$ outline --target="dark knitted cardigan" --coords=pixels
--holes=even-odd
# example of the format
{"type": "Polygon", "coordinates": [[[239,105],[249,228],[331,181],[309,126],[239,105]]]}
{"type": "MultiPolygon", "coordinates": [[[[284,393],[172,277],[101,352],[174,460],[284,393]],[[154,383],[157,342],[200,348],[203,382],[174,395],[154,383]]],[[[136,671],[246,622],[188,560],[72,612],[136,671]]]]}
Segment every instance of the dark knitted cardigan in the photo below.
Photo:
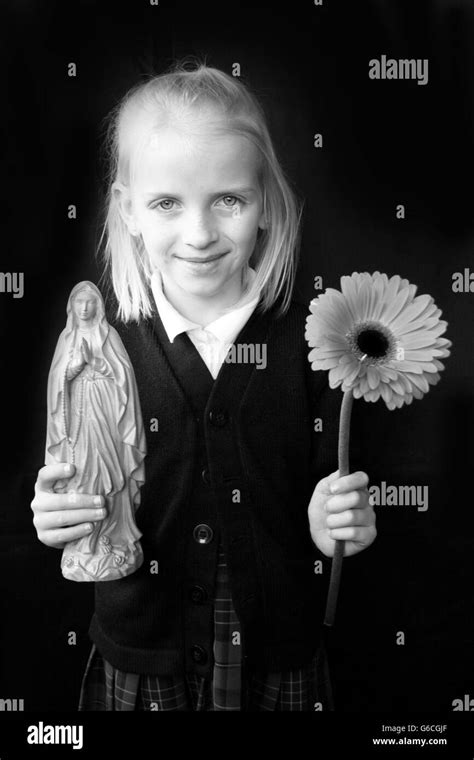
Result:
{"type": "Polygon", "coordinates": [[[209,650],[212,646],[212,605],[217,545],[221,541],[226,554],[234,606],[241,623],[246,663],[272,671],[299,667],[310,660],[320,640],[330,562],[315,546],[310,536],[307,509],[317,481],[337,468],[337,424],[341,393],[328,388],[327,373],[311,371],[304,333],[307,308],[293,301],[285,316],[276,317],[276,306],[264,314],[257,308],[233,344],[266,344],[266,368],[250,363],[224,363],[215,382],[186,333],[170,344],[155,306],[152,318],[126,325],[109,317],[122,339],[135,371],[147,438],[146,479],[136,517],[145,559],[141,569],[123,579],[95,584],[95,610],[89,633],[102,655],[118,669],[140,673],[168,674],[184,667],[206,674],[210,666],[209,650]],[[207,546],[198,544],[194,530],[199,523],[211,527],[214,537],[207,546]],[[188,594],[204,578],[204,596],[188,594]],[[183,388],[196,383],[196,395],[191,400],[183,388]],[[322,419],[322,431],[315,432],[314,418],[322,419]],[[196,663],[196,643],[205,655],[196,663]],[[151,572],[152,563],[158,563],[158,572],[151,572]]]}

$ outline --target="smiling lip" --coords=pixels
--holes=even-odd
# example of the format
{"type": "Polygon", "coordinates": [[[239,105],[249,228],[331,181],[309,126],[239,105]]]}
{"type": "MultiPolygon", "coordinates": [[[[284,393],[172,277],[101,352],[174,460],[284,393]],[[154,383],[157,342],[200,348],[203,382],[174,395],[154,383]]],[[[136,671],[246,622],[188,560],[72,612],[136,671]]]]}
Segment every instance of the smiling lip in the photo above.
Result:
{"type": "Polygon", "coordinates": [[[211,262],[217,260],[227,254],[228,252],[223,253],[214,255],[206,258],[192,257],[181,257],[177,256],[178,259],[194,263],[206,263],[211,262]]]}

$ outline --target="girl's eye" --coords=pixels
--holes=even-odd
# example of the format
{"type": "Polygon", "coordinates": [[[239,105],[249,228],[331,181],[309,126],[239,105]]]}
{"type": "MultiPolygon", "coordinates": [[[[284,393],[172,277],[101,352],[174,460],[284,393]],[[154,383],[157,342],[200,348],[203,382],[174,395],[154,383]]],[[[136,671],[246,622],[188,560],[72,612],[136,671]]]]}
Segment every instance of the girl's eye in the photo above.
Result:
{"type": "Polygon", "coordinates": [[[170,199],[163,199],[157,203],[155,207],[160,207],[162,210],[167,211],[171,210],[172,206],[174,202],[170,199]],[[168,204],[170,205],[165,205],[168,204]]]}
{"type": "MultiPolygon", "coordinates": [[[[158,208],[163,211],[171,211],[175,205],[175,201],[171,199],[163,199],[155,204],[152,208],[158,208]]],[[[241,204],[244,202],[236,196],[230,195],[226,195],[228,196],[223,196],[222,200],[226,208],[234,208],[237,204],[241,204]]]]}
{"type": "Polygon", "coordinates": [[[229,208],[230,208],[236,205],[236,203],[241,203],[242,201],[238,198],[232,195],[228,195],[223,197],[224,205],[229,208]],[[226,202],[229,201],[231,202],[226,202]]]}

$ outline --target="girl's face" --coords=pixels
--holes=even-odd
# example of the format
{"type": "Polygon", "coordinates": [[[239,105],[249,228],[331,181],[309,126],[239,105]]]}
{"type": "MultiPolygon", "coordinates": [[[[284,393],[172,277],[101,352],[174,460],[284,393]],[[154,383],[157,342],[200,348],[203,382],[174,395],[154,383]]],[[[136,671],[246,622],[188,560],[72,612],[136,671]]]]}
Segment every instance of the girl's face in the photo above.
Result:
{"type": "Polygon", "coordinates": [[[80,323],[87,323],[95,317],[97,310],[97,305],[95,296],[89,292],[85,291],[80,291],[75,298],[73,304],[74,312],[80,323]]]}
{"type": "Polygon", "coordinates": [[[255,247],[258,228],[264,226],[262,198],[257,176],[258,162],[257,150],[246,138],[229,133],[217,136],[203,129],[197,135],[189,135],[170,126],[156,132],[139,155],[130,192],[121,195],[122,215],[132,233],[141,235],[153,267],[160,270],[167,291],[179,297],[184,294],[231,303],[241,295],[241,275],[255,247]]]}

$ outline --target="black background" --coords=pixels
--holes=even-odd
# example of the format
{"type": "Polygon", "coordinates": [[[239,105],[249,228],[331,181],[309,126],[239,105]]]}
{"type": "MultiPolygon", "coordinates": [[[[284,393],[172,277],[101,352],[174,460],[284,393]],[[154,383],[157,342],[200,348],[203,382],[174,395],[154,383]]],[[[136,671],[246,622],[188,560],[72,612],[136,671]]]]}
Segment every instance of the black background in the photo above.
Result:
{"type": "Polygon", "coordinates": [[[379,404],[355,403],[352,431],[353,455],[375,483],[429,485],[429,510],[419,513],[415,507],[380,507],[377,511],[379,538],[369,550],[345,562],[336,625],[329,637],[338,711],[452,710],[452,700],[474,693],[474,640],[472,539],[474,526],[472,488],[473,363],[472,338],[474,293],[452,293],[452,273],[474,265],[472,197],[474,123],[474,7],[468,0],[364,1],[285,2],[254,5],[233,0],[217,3],[134,0],[127,2],[10,2],[2,28],[2,128],[5,230],[0,270],[25,273],[24,299],[0,293],[2,370],[2,441],[0,568],[2,628],[0,698],[24,698],[26,710],[74,710],[90,643],[86,635],[93,604],[93,587],[64,580],[59,572],[60,553],[38,542],[30,508],[36,474],[44,455],[47,375],[57,338],[65,323],[65,305],[72,286],[83,278],[98,282],[100,270],[95,262],[104,167],[99,157],[104,117],[141,74],[162,72],[176,58],[195,54],[231,74],[234,62],[240,63],[242,80],[251,86],[264,105],[281,162],[305,206],[302,254],[295,294],[307,304],[314,295],[313,278],[321,274],[325,286],[338,287],[341,274],[376,270],[402,275],[433,296],[448,322],[453,349],[440,383],[422,400],[393,413],[379,404]],[[429,58],[429,84],[422,86],[413,81],[373,81],[368,78],[368,61],[383,54],[395,58],[429,58]],[[78,220],[67,220],[68,204],[77,205],[78,220]],[[406,219],[395,219],[396,204],[405,204],[406,219]],[[67,77],[68,62],[77,63],[77,78],[67,77]],[[314,133],[323,134],[323,149],[313,148],[314,133]],[[77,646],[68,646],[69,631],[77,632],[77,646]],[[396,646],[397,631],[405,632],[405,646],[396,646]]]}

